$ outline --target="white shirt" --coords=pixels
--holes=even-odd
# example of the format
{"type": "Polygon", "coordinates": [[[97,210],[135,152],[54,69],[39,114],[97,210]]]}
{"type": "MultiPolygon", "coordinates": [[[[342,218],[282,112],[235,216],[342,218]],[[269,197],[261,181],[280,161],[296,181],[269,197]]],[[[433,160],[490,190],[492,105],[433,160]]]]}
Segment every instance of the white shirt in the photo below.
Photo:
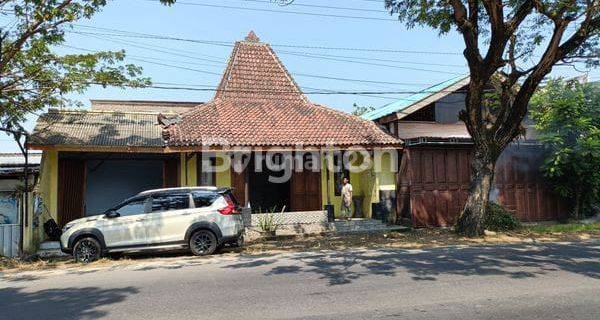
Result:
{"type": "Polygon", "coordinates": [[[352,196],[353,188],[351,184],[349,182],[342,187],[341,193],[342,195],[342,200],[343,200],[345,204],[350,205],[352,202],[352,196]]]}

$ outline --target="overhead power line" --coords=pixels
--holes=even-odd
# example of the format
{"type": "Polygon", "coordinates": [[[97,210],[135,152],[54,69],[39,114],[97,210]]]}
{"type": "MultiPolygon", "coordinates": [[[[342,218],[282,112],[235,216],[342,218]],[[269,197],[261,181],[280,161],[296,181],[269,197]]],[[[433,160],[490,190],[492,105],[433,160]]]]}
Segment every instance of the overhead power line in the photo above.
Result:
{"type": "MultiPolygon", "coordinates": [[[[305,73],[300,73],[292,72],[291,74],[295,76],[314,78],[350,82],[373,84],[395,85],[412,86],[419,86],[428,85],[431,83],[419,83],[403,82],[383,81],[364,79],[360,79],[341,77],[326,75],[321,75],[305,73]]],[[[199,70],[187,67],[177,65],[163,64],[159,64],[169,67],[191,71],[199,72],[204,73],[210,73],[203,70],[199,70]]],[[[91,52],[95,52],[92,50],[71,46],[62,45],[76,50],[91,52]]],[[[148,57],[140,57],[135,59],[137,59],[141,61],[149,59],[148,57]]],[[[214,73],[214,72],[210,74],[219,75],[223,75],[220,73],[214,73]]],[[[147,63],[156,64],[158,63],[148,61],[147,63]]],[[[150,59],[161,60],[156,58],[152,58],[150,59]]],[[[188,56],[192,59],[194,57],[188,56]]],[[[185,61],[180,63],[186,63],[185,61]]],[[[226,63],[221,63],[224,65],[226,63]]]]}
{"type": "MultiPolygon", "coordinates": [[[[205,91],[243,93],[248,93],[255,94],[259,93],[278,94],[293,94],[298,93],[298,91],[288,90],[259,90],[251,89],[253,90],[235,89],[219,89],[219,87],[203,88],[188,86],[174,86],[152,85],[142,87],[123,85],[126,87],[139,88],[137,89],[149,88],[171,90],[205,91]]],[[[344,90],[322,89],[315,89],[318,91],[300,91],[304,94],[335,95],[351,95],[370,94],[374,95],[385,94],[405,94],[432,93],[446,92],[450,93],[467,92],[464,90],[456,90],[416,91],[391,90],[387,91],[356,91],[344,90]]],[[[104,85],[101,83],[91,82],[90,84],[104,85]]]]}
{"type": "MultiPolygon", "coordinates": [[[[366,20],[378,21],[397,22],[398,19],[377,17],[359,16],[320,13],[299,11],[290,10],[272,9],[262,8],[246,7],[227,5],[223,5],[202,3],[179,1],[177,1],[176,4],[183,5],[205,7],[239,10],[240,11],[266,12],[275,13],[279,13],[295,15],[313,16],[335,18],[345,19],[366,20]]],[[[157,0],[145,0],[147,1],[160,2],[157,0]]]]}
{"type": "MultiPolygon", "coordinates": [[[[364,62],[364,60],[371,61],[393,62],[394,63],[431,66],[458,67],[464,68],[465,65],[432,63],[407,61],[388,59],[384,59],[364,57],[341,55],[321,54],[298,51],[278,50],[277,53],[287,55],[316,59],[328,60],[332,61],[345,62],[395,68],[406,69],[409,67],[398,66],[386,64],[364,62]]],[[[81,32],[73,31],[73,33],[81,35],[90,36],[103,40],[107,39],[97,36],[99,35],[112,37],[112,34],[106,34],[90,32],[81,32]]],[[[129,44],[134,47],[139,47],[143,46],[148,47],[148,45],[138,43],[127,40],[130,42],[121,42],[118,40],[110,38],[114,42],[119,42],[123,44],[129,44]]],[[[446,71],[412,68],[409,70],[422,71],[439,72],[443,73],[446,71]]],[[[220,62],[220,60],[201,58],[200,60],[215,62],[220,62]]],[[[174,49],[164,47],[156,46],[160,48],[165,48],[169,51],[174,49]]],[[[445,72],[449,74],[460,74],[453,72],[445,72]]],[[[191,56],[184,56],[186,57],[195,58],[191,56]]]]}
{"type": "MultiPolygon", "coordinates": [[[[345,7],[325,5],[307,4],[295,2],[290,3],[285,5],[278,6],[282,8],[293,7],[301,7],[312,8],[327,9],[342,10],[364,12],[387,13],[389,12],[383,9],[376,9],[352,7],[345,7]]],[[[234,1],[246,3],[256,3],[267,4],[271,6],[277,4],[272,1],[266,0],[232,0],[234,1]]],[[[197,5],[198,3],[194,2],[190,2],[184,3],[178,2],[179,4],[188,5],[197,5]]],[[[157,2],[159,1],[153,0],[143,0],[150,2],[157,2]]],[[[383,4],[383,1],[377,1],[381,4],[383,4]]]]}
{"type": "MultiPolygon", "coordinates": [[[[352,60],[346,59],[342,59],[326,57],[321,57],[321,59],[329,60],[333,61],[346,62],[365,65],[376,66],[380,67],[402,69],[407,70],[427,72],[446,74],[455,75],[459,75],[462,73],[439,70],[428,69],[411,67],[401,66],[386,64],[367,62],[352,60]]],[[[73,33],[84,35],[105,35],[107,34],[98,33],[80,32],[74,31],[73,33]]],[[[293,54],[292,52],[288,54],[293,54]]]]}
{"type": "MultiPolygon", "coordinates": [[[[432,51],[410,50],[404,50],[385,48],[372,48],[350,47],[337,47],[323,46],[305,45],[268,43],[272,47],[279,47],[296,48],[322,50],[353,51],[375,52],[386,53],[399,53],[420,54],[443,55],[455,55],[462,56],[462,53],[456,52],[432,51]]],[[[79,28],[84,28],[116,32],[121,35],[109,34],[106,35],[123,36],[136,36],[142,38],[147,38],[182,41],[196,43],[212,45],[212,44],[224,46],[233,46],[234,42],[195,39],[184,38],[146,33],[133,32],[125,30],[76,24],[72,24],[79,28]]]]}

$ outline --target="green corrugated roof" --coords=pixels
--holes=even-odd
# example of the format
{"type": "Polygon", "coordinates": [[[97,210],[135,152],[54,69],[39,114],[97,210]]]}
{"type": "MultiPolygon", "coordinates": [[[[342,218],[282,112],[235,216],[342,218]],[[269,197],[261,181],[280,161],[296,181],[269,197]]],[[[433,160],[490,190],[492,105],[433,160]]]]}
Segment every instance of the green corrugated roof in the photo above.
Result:
{"type": "Polygon", "coordinates": [[[366,113],[362,115],[363,118],[369,120],[375,120],[393,113],[401,111],[422,100],[447,88],[455,84],[468,77],[464,75],[460,75],[425,89],[408,97],[400,99],[398,101],[387,104],[382,107],[366,113]]]}

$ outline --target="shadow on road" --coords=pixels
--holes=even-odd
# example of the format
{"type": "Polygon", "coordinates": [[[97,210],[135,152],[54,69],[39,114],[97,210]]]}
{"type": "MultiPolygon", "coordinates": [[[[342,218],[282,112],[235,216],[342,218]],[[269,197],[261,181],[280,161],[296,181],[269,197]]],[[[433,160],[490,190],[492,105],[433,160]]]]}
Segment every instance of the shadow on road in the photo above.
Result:
{"type": "Polygon", "coordinates": [[[410,250],[394,249],[375,251],[361,251],[357,252],[347,251],[309,254],[290,258],[279,263],[270,260],[259,263],[232,264],[224,267],[234,269],[258,267],[266,267],[271,268],[264,274],[270,276],[307,273],[314,274],[327,281],[329,285],[343,285],[365,276],[373,275],[380,276],[395,276],[398,272],[408,273],[414,281],[436,281],[439,275],[484,276],[495,275],[516,278],[534,277],[553,271],[564,271],[578,274],[600,280],[600,250],[597,243],[581,243],[568,244],[546,244],[455,248],[440,248],[425,250],[410,250]]]}
{"type": "Polygon", "coordinates": [[[100,310],[97,307],[108,308],[113,304],[118,303],[126,299],[127,297],[138,293],[138,289],[132,287],[128,287],[112,289],[102,289],[95,287],[86,287],[82,288],[70,288],[50,289],[31,292],[26,292],[21,288],[8,288],[0,289],[0,313],[3,319],[50,319],[94,319],[107,315],[106,309],[100,310]]]}

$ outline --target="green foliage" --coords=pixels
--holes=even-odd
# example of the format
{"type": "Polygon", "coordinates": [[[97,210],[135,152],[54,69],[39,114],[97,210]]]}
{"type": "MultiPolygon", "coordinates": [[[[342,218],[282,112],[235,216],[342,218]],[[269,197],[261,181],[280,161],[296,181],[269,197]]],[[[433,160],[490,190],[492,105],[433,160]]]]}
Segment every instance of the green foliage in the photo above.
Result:
{"type": "Polygon", "coordinates": [[[532,54],[535,49],[547,45],[548,40],[553,36],[554,22],[563,19],[573,27],[581,25],[584,20],[580,18],[588,15],[592,20],[590,31],[586,34],[587,40],[572,51],[574,56],[597,56],[587,61],[591,65],[598,65],[597,55],[600,51],[599,15],[598,4],[594,2],[568,0],[564,1],[548,0],[532,1],[516,0],[502,1],[497,8],[494,1],[473,1],[459,0],[455,1],[439,0],[425,0],[421,1],[405,0],[385,0],[386,8],[401,21],[409,27],[425,26],[437,29],[440,35],[445,35],[456,29],[469,32],[472,27],[474,31],[488,40],[488,45],[497,45],[492,38],[494,31],[502,31],[498,26],[492,27],[493,22],[489,15],[496,10],[500,11],[500,19],[504,19],[505,26],[517,26],[514,30],[507,28],[508,32],[514,32],[515,37],[514,56],[526,57],[527,54],[532,54]],[[460,16],[464,8],[465,17],[460,16]],[[467,23],[463,24],[463,17],[467,23]]]}
{"type": "Polygon", "coordinates": [[[592,223],[566,223],[562,224],[542,225],[532,226],[527,228],[528,231],[535,233],[565,233],[588,232],[600,232],[600,222],[596,222],[592,223]]]}
{"type": "MultiPolygon", "coordinates": [[[[82,54],[59,55],[53,50],[58,46],[62,46],[65,41],[65,30],[71,27],[71,23],[84,19],[89,19],[106,5],[107,0],[48,0],[42,1],[0,0],[0,16],[12,22],[0,28],[0,104],[0,127],[17,129],[28,114],[47,107],[79,106],[79,102],[66,99],[68,93],[82,93],[91,85],[126,87],[140,87],[150,84],[149,79],[140,77],[142,68],[129,64],[123,64],[125,55],[123,51],[115,52],[101,52],[82,54]]],[[[171,5],[175,0],[160,0],[164,4],[171,5]]]]}
{"type": "Polygon", "coordinates": [[[356,116],[360,116],[375,109],[374,107],[370,106],[361,106],[355,103],[353,105],[353,109],[351,113],[351,114],[356,116]]]}
{"type": "Polygon", "coordinates": [[[272,213],[265,213],[260,216],[258,220],[259,220],[259,227],[263,232],[272,233],[277,231],[278,225],[275,223],[274,218],[274,214],[272,213]]]}
{"type": "Polygon", "coordinates": [[[595,84],[584,84],[574,81],[564,81],[560,79],[551,79],[546,86],[538,91],[531,100],[531,115],[536,124],[536,129],[540,131],[540,138],[545,144],[547,151],[547,155],[542,167],[545,176],[554,187],[558,194],[572,202],[573,216],[579,218],[592,213],[594,205],[598,205],[600,201],[600,88],[595,84]]]}
{"type": "MultiPolygon", "coordinates": [[[[389,12],[409,27],[430,27],[436,29],[441,36],[456,30],[461,36],[464,46],[463,54],[469,66],[470,79],[465,101],[465,109],[458,116],[464,121],[473,141],[474,151],[473,169],[476,176],[491,175],[486,170],[487,166],[480,164],[494,165],[503,150],[523,132],[523,122],[532,96],[544,78],[551,72],[554,65],[559,62],[585,62],[593,66],[599,66],[600,42],[600,13],[598,1],[552,0],[539,0],[535,1],[521,0],[494,1],[450,0],[386,0],[385,5],[389,12]],[[491,84],[498,95],[486,94],[491,84]],[[494,75],[499,75],[499,84],[494,84],[494,75]]],[[[490,188],[482,184],[483,179],[475,179],[465,208],[457,221],[457,231],[468,236],[481,234],[487,198],[482,193],[489,194],[490,188]]]]}
{"type": "Polygon", "coordinates": [[[486,209],[486,214],[484,224],[484,229],[494,231],[505,231],[514,230],[520,227],[520,222],[513,214],[497,203],[489,202],[486,209]]]}

